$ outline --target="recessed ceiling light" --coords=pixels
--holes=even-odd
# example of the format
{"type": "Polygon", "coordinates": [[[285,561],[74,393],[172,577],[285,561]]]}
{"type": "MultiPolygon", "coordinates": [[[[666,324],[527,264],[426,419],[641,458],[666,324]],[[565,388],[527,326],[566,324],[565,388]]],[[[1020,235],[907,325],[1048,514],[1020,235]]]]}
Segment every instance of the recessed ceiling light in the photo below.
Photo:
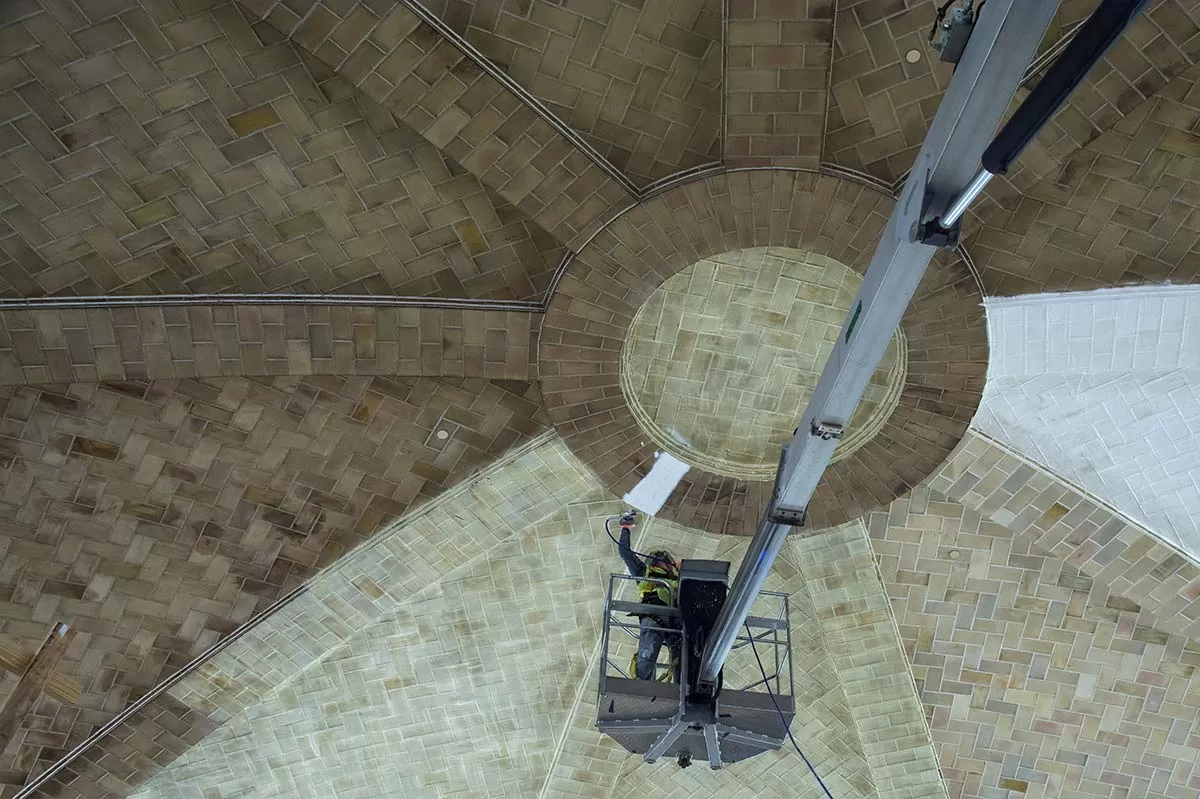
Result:
{"type": "Polygon", "coordinates": [[[438,430],[436,433],[436,438],[440,440],[445,440],[449,437],[449,433],[445,430],[438,430]]]}
{"type": "Polygon", "coordinates": [[[921,52],[917,49],[911,49],[905,53],[905,58],[908,63],[917,63],[921,58],[921,52]]]}

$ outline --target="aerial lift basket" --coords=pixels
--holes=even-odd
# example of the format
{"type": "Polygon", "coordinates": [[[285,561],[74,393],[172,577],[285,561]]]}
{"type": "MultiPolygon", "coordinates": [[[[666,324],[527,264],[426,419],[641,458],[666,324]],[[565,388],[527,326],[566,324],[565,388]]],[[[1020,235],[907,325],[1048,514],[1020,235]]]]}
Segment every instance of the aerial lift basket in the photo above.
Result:
{"type": "Polygon", "coordinates": [[[640,604],[635,584],[643,579],[621,574],[611,574],[606,598],[599,673],[597,727],[629,751],[654,762],[665,754],[686,767],[694,757],[704,759],[715,769],[779,747],[786,741],[787,729],[794,715],[791,646],[787,595],[762,591],[724,666],[720,688],[715,697],[690,695],[688,675],[695,673],[705,631],[704,620],[717,612],[724,597],[729,564],[721,561],[685,560],[680,570],[679,595],[674,607],[640,604]],[[681,636],[679,683],[666,646],[660,656],[655,680],[638,680],[630,667],[639,636],[639,617],[643,614],[658,617],[664,631],[681,636]]]}

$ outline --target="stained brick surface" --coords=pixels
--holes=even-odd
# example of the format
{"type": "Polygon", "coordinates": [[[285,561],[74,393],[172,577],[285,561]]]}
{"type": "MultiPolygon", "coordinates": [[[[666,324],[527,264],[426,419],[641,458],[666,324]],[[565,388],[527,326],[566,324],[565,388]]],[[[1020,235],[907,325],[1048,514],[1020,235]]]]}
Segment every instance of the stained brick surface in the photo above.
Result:
{"type": "Polygon", "coordinates": [[[0,158],[0,294],[9,296],[242,292],[334,292],[529,299],[540,296],[563,253],[559,241],[432,144],[263,22],[252,27],[238,6],[218,3],[176,7],[169,3],[142,6],[130,3],[10,7],[1,56],[7,76],[0,95],[0,129],[9,133],[0,158]]]}
{"type": "Polygon", "coordinates": [[[327,4],[306,0],[291,4],[247,1],[243,5],[377,102],[560,241],[568,242],[584,233],[598,219],[630,199],[628,192],[518,97],[400,3],[377,10],[365,2],[327,4]]]}
{"type": "Polygon", "coordinates": [[[1102,572],[1079,571],[1079,561],[1048,554],[1041,539],[1004,526],[935,492],[922,489],[869,518],[872,542],[913,669],[951,797],[989,797],[1014,792],[1030,797],[1188,796],[1198,784],[1195,691],[1200,652],[1194,638],[1169,632],[1165,616],[1157,619],[1135,600],[1141,587],[1125,587],[1102,572]]]}
{"type": "MultiPolygon", "coordinates": [[[[863,272],[891,206],[890,198],[855,183],[810,173],[759,170],[709,178],[666,193],[642,204],[605,229],[570,266],[548,312],[540,340],[539,370],[551,418],[573,449],[619,496],[634,485],[652,464],[653,452],[622,397],[619,375],[621,346],[638,308],[667,277],[706,257],[740,248],[774,245],[810,250],[863,272]]],[[[902,322],[909,349],[908,378],[895,411],[874,439],[827,471],[809,511],[812,530],[840,523],[883,505],[929,475],[951,451],[974,413],[982,388],[986,359],[986,334],[978,290],[964,262],[940,255],[924,280],[902,322]]],[[[770,492],[772,483],[738,480],[695,469],[685,477],[664,511],[677,522],[712,531],[750,534],[770,492]]]]}
{"type": "Polygon", "coordinates": [[[1194,173],[1200,142],[1194,130],[1200,107],[1194,88],[1200,67],[1192,66],[1087,144],[1065,158],[1060,168],[1040,180],[1006,210],[987,204],[978,209],[980,225],[968,245],[980,264],[988,293],[1010,295],[1049,290],[1084,289],[1133,283],[1195,282],[1200,223],[1196,217],[1200,188],[1194,173]]]}
{"type": "Polygon", "coordinates": [[[310,374],[485,377],[525,380],[536,376],[535,350],[540,316],[531,313],[457,309],[306,305],[286,306],[213,305],[16,311],[0,311],[0,385],[232,376],[302,375],[310,374]]]}
{"type": "MultiPolygon", "coordinates": [[[[853,0],[837,3],[825,159],[892,182],[908,171],[951,76],[951,65],[940,62],[926,42],[940,2],[929,0],[903,4],[853,0]],[[904,57],[913,49],[921,56],[914,64],[904,57]]],[[[1159,0],[1136,20],[1127,33],[1094,69],[1068,102],[1025,152],[1009,177],[1010,186],[999,180],[991,192],[997,197],[1012,197],[1053,172],[1071,152],[1086,145],[1192,63],[1200,49],[1197,33],[1197,8],[1192,0],[1159,0]]],[[[1039,49],[1051,52],[1098,5],[1092,0],[1068,0],[1061,4],[1039,49]]],[[[1030,89],[1028,84],[1014,98],[1014,107],[1030,89]]]]}
{"type": "Polygon", "coordinates": [[[719,161],[721,154],[720,128],[722,96],[722,6],[718,0],[673,0],[669,2],[627,2],[606,0],[572,3],[537,0],[520,3],[498,3],[493,0],[432,0],[427,6],[591,144],[610,163],[641,186],[683,169],[719,161]]]}
{"type": "Polygon", "coordinates": [[[834,14],[837,4],[831,0],[803,0],[793,3],[780,3],[767,0],[730,0],[727,26],[726,79],[728,142],[726,148],[726,162],[733,166],[760,165],[816,167],[823,157],[834,14]]]}
{"type": "MultiPolygon", "coordinates": [[[[699,795],[822,796],[801,761],[785,750],[714,776],[695,768],[673,779],[623,756],[589,727],[596,595],[588,580],[615,562],[600,523],[612,502],[568,504],[626,490],[647,470],[650,449],[621,395],[620,352],[636,311],[665,279],[714,254],[758,246],[802,247],[863,271],[893,202],[883,191],[809,171],[730,173],[690,183],[627,208],[648,182],[725,155],[727,166],[850,167],[888,185],[907,171],[950,75],[923,44],[937,3],[827,0],[429,2],[460,38],[442,36],[402,2],[14,0],[0,7],[0,296],[303,292],[542,300],[564,255],[573,258],[542,326],[534,313],[426,308],[206,306],[0,312],[0,633],[31,646],[60,617],[81,629],[64,667],[84,684],[77,706],[43,698],[0,761],[0,796],[6,796],[181,663],[296,584],[313,581],[289,608],[76,761],[43,795],[116,799],[158,772],[160,794],[196,795],[194,780],[294,797],[318,782],[325,794],[545,796],[699,795]],[[564,131],[463,51],[471,42],[570,129],[564,131]],[[506,480],[495,470],[457,495],[462,480],[508,453],[516,465],[506,480]],[[432,718],[449,718],[464,734],[453,742],[432,718]]],[[[862,550],[811,537],[808,586],[799,555],[782,560],[774,584],[793,594],[802,702],[795,729],[837,796],[911,795],[938,790],[897,652],[906,654],[952,797],[1195,796],[1200,565],[1060,478],[966,429],[980,398],[988,352],[978,287],[965,262],[942,255],[903,320],[909,373],[896,409],[877,436],[827,474],[810,511],[813,530],[865,515],[882,583],[862,550]]],[[[1196,0],[1155,0],[967,222],[966,245],[990,294],[1196,279],[1199,8],[1196,0]]],[[[709,531],[748,533],[771,486],[695,470],[668,504],[669,520],[709,531]]],[[[663,522],[646,531],[683,552],[735,558],[743,543],[663,522]]],[[[1041,48],[1052,50],[1096,4],[1065,0],[1041,48]]]]}
{"type": "Polygon", "coordinates": [[[546,430],[536,386],[528,383],[408,378],[284,377],[26,386],[0,388],[0,508],[8,522],[0,536],[0,632],[30,647],[44,637],[46,625],[62,617],[80,632],[63,668],[81,681],[84,694],[77,707],[44,699],[33,728],[21,732],[0,762],[5,784],[20,784],[36,762],[55,759],[173,670],[341,554],[521,442],[546,430]]]}
{"type": "Polygon", "coordinates": [[[841,683],[878,795],[945,799],[947,794],[910,668],[896,630],[896,623],[864,524],[855,521],[825,535],[789,541],[789,549],[806,582],[825,643],[841,683]]]}
{"type": "Polygon", "coordinates": [[[1134,602],[1150,615],[1150,623],[1167,632],[1197,639],[1200,635],[1200,563],[1162,541],[1133,522],[1039,466],[1032,464],[981,434],[972,432],[930,482],[929,487],[1028,539],[1030,546],[1065,561],[1067,565],[1104,584],[1107,589],[1134,602]]]}

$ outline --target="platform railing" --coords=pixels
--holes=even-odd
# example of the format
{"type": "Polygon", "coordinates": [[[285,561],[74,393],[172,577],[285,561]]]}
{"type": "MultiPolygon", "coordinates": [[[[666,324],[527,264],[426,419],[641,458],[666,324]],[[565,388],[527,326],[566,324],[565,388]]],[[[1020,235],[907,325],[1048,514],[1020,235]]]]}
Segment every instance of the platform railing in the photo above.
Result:
{"type": "MultiPolygon", "coordinates": [[[[670,634],[681,634],[674,584],[662,579],[637,577],[626,574],[616,573],[610,575],[604,603],[604,621],[600,651],[598,709],[611,678],[636,679],[624,667],[634,652],[643,626],[638,616],[642,614],[662,620],[644,627],[670,634]],[[641,603],[636,584],[648,582],[667,588],[672,598],[672,607],[641,603]]],[[[736,637],[725,670],[725,690],[769,692],[776,696],[791,696],[794,688],[792,664],[790,618],[787,594],[762,590],[756,599],[745,629],[736,637]]],[[[660,681],[673,664],[661,662],[661,657],[655,665],[655,678],[660,681]]]]}

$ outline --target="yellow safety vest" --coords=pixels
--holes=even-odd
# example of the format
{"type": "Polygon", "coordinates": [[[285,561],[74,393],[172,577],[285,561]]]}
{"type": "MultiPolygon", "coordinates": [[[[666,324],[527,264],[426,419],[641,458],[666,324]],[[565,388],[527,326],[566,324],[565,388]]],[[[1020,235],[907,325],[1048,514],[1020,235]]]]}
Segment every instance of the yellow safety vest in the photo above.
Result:
{"type": "Polygon", "coordinates": [[[638,583],[638,587],[641,594],[642,603],[661,604],[667,606],[673,605],[673,595],[677,592],[678,580],[670,577],[670,572],[655,564],[647,569],[646,577],[668,581],[670,588],[658,581],[644,580],[638,583]]]}

